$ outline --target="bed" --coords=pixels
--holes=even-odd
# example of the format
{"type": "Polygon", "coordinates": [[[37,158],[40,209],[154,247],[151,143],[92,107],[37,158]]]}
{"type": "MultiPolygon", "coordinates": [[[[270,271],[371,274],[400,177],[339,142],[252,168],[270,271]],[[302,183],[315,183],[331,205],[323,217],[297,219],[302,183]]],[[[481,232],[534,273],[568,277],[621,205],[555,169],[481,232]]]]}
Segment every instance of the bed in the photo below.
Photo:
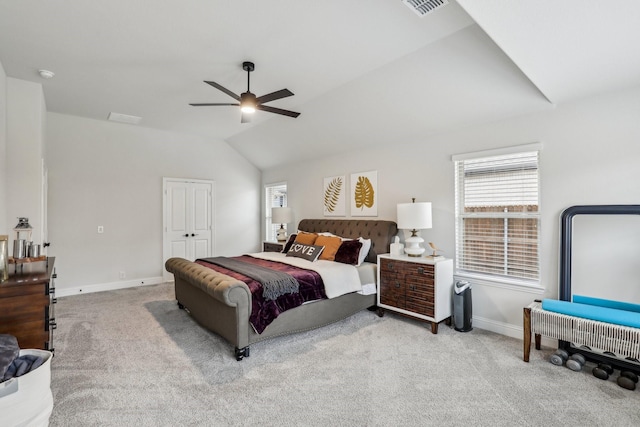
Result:
{"type": "MultiPolygon", "coordinates": [[[[376,293],[367,294],[356,292],[350,292],[339,296],[306,303],[281,313],[259,334],[250,322],[253,299],[249,286],[240,280],[197,262],[193,262],[180,258],[169,258],[165,264],[165,268],[174,275],[175,293],[178,306],[188,311],[199,324],[224,338],[233,346],[236,359],[240,360],[250,355],[250,345],[270,338],[313,329],[344,319],[362,310],[376,306],[376,293]]],[[[397,232],[396,222],[379,220],[347,220],[303,219],[298,226],[298,230],[313,233],[329,233],[346,238],[353,239],[362,238],[371,240],[371,247],[365,259],[366,266],[358,274],[362,277],[369,277],[375,282],[375,266],[377,255],[389,252],[389,246],[397,232]]]]}

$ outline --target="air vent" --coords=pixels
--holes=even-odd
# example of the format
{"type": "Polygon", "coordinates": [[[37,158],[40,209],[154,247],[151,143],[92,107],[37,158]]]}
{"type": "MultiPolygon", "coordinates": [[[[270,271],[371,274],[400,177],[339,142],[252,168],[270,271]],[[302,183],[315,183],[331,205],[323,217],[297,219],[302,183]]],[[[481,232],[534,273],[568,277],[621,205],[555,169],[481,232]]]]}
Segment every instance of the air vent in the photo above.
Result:
{"type": "Polygon", "coordinates": [[[403,3],[412,10],[418,15],[422,17],[446,5],[450,2],[447,0],[402,0],[403,3]]]}
{"type": "Polygon", "coordinates": [[[118,113],[111,112],[108,117],[108,120],[122,123],[133,124],[139,124],[142,119],[141,117],[129,115],[118,113]]]}

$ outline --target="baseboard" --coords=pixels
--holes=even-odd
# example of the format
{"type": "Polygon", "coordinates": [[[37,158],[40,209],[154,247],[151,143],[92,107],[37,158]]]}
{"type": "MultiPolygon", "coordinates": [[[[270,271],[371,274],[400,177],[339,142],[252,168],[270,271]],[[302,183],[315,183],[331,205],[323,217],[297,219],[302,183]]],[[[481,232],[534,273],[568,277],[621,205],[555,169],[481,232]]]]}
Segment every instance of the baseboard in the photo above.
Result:
{"type": "Polygon", "coordinates": [[[472,319],[472,325],[475,329],[475,327],[493,332],[514,338],[523,339],[523,329],[522,327],[481,317],[474,315],[472,319]]]}
{"type": "MultiPolygon", "coordinates": [[[[476,327],[503,335],[518,339],[523,341],[523,327],[476,316],[473,316],[472,321],[472,327],[476,327]]],[[[558,340],[545,337],[541,337],[541,345],[546,347],[557,348],[558,344],[558,340]]],[[[533,342],[532,344],[532,350],[533,348],[533,342]]]]}
{"type": "Polygon", "coordinates": [[[153,285],[163,283],[164,281],[162,277],[152,277],[148,278],[131,280],[89,285],[80,287],[70,288],[60,288],[56,289],[56,297],[62,297],[81,294],[98,292],[121,289],[142,286],[153,285]]]}

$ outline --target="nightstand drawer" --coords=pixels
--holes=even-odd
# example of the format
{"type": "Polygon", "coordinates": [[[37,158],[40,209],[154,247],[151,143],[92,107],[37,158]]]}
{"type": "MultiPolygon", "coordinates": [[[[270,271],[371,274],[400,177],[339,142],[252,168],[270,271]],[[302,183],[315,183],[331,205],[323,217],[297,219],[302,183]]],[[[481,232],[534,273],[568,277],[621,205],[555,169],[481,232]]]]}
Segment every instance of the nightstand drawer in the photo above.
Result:
{"type": "Polygon", "coordinates": [[[283,249],[284,245],[283,243],[273,242],[263,242],[263,252],[281,252],[283,249]]]}

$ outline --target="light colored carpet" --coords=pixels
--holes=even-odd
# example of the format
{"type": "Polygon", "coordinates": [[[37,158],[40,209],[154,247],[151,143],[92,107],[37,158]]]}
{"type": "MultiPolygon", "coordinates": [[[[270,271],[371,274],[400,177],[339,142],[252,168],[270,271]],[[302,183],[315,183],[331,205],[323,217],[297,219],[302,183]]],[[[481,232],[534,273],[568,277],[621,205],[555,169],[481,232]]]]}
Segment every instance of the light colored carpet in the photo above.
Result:
{"type": "Polygon", "coordinates": [[[579,374],[546,361],[554,349],[532,350],[531,363],[522,362],[522,341],[477,329],[463,334],[441,324],[438,335],[433,335],[424,323],[388,314],[381,318],[366,310],[344,321],[313,331],[271,340],[251,346],[251,356],[237,363],[230,344],[196,324],[186,312],[177,308],[171,283],[151,286],[60,298],[56,308],[55,356],[52,365],[52,387],[55,405],[51,420],[51,426],[227,426],[238,425],[291,426],[395,426],[403,424],[429,426],[640,426],[640,391],[629,391],[616,386],[615,376],[605,382],[592,377],[590,364],[579,374]]]}

